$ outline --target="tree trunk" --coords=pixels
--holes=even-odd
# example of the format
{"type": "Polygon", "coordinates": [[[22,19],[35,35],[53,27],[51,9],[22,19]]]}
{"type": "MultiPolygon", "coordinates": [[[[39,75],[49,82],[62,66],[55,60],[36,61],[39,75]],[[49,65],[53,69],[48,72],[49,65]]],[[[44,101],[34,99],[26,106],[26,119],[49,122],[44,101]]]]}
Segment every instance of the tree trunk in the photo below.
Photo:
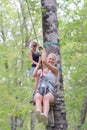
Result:
{"type": "Polygon", "coordinates": [[[80,130],[80,129],[82,125],[83,124],[84,124],[86,118],[87,110],[87,97],[85,97],[84,101],[81,112],[81,116],[80,123],[77,128],[76,130],[80,130]]]}
{"type": "Polygon", "coordinates": [[[11,130],[16,130],[17,128],[17,116],[11,116],[11,130]]]}
{"type": "MultiPolygon", "coordinates": [[[[23,24],[25,28],[26,36],[25,42],[26,44],[27,45],[29,37],[28,39],[28,33],[27,20],[24,8],[24,0],[20,1],[22,0],[18,0],[20,4],[22,14],[23,18],[23,24]]],[[[22,31],[23,31],[23,30],[22,29],[22,31]]]]}
{"type": "MultiPolygon", "coordinates": [[[[42,20],[43,36],[43,41],[44,41],[43,45],[46,47],[47,55],[52,52],[53,53],[55,53],[57,57],[57,66],[59,70],[58,81],[55,87],[56,92],[57,96],[57,98],[55,102],[53,107],[54,121],[54,125],[51,125],[50,119],[48,122],[49,122],[47,126],[46,127],[47,130],[67,130],[66,111],[65,113],[64,92],[63,87],[62,83],[63,85],[62,73],[61,64],[60,49],[59,45],[58,30],[57,12],[56,7],[56,0],[41,0],[42,10],[42,20]]],[[[51,115],[48,116],[51,117],[51,115]]],[[[49,114],[51,114],[50,112],[49,114]]]]}

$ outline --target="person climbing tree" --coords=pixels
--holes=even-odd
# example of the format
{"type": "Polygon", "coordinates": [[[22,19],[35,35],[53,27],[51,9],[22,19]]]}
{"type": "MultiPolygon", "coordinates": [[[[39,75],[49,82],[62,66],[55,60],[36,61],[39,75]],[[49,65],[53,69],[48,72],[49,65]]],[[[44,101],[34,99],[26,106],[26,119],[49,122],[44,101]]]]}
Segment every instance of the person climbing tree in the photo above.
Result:
{"type": "MultiPolygon", "coordinates": [[[[38,47],[39,47],[38,43],[34,41],[31,41],[30,44],[31,50],[29,52],[29,61],[32,63],[31,68],[31,72],[32,74],[39,60],[40,54],[38,47]]],[[[39,79],[35,78],[35,84],[36,82],[35,87],[35,91],[37,88],[37,84],[38,80],[39,79]]]]}
{"type": "Polygon", "coordinates": [[[35,115],[37,119],[39,122],[43,122],[44,125],[47,125],[48,121],[48,113],[50,108],[50,104],[53,103],[56,97],[56,94],[54,88],[57,78],[58,72],[58,68],[55,66],[56,62],[56,55],[54,53],[50,53],[46,59],[46,52],[44,47],[42,47],[42,54],[40,58],[39,57],[39,62],[38,62],[36,67],[33,72],[33,76],[36,77],[40,78],[39,79],[38,82],[38,86],[34,96],[34,101],[36,106],[36,110],[35,115]],[[44,66],[45,66],[44,68],[40,69],[42,64],[44,66]]]}

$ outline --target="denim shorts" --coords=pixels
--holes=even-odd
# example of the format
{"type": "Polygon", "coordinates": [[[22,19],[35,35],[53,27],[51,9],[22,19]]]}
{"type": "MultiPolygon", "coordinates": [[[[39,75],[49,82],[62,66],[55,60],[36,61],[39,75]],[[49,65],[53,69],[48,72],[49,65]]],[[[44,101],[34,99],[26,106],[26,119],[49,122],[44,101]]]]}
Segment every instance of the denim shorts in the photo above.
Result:
{"type": "Polygon", "coordinates": [[[56,99],[56,94],[54,88],[54,86],[47,80],[44,79],[46,78],[43,79],[39,82],[38,87],[35,93],[39,93],[43,96],[50,92],[56,99]]]}
{"type": "Polygon", "coordinates": [[[31,74],[33,74],[33,72],[35,68],[36,67],[32,67],[31,70],[31,74]]]}

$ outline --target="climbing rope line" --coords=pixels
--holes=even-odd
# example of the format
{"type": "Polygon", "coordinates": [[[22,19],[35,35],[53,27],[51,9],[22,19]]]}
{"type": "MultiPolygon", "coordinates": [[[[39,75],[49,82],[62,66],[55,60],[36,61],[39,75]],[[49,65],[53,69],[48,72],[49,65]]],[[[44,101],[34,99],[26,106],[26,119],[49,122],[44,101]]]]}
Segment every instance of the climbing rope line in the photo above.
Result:
{"type": "Polygon", "coordinates": [[[33,21],[32,16],[31,14],[29,5],[27,0],[25,0],[27,4],[28,9],[31,21],[33,27],[34,33],[36,37],[37,42],[38,44],[38,40],[36,32],[33,21]]]}

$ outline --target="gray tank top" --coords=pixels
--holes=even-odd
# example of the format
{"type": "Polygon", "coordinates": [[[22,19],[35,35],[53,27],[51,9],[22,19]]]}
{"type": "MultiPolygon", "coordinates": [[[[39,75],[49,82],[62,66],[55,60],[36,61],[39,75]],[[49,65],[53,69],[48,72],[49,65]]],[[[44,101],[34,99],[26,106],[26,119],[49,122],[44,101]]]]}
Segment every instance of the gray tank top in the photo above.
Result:
{"type": "Polygon", "coordinates": [[[55,86],[57,79],[57,78],[51,70],[45,75],[51,83],[55,86]]]}
{"type": "Polygon", "coordinates": [[[55,89],[54,88],[56,84],[57,78],[51,70],[49,70],[47,74],[41,72],[43,71],[41,69],[40,74],[41,78],[39,79],[38,88],[36,92],[37,93],[39,93],[44,96],[46,94],[49,92],[52,93],[52,94],[55,98],[55,89]]]}
{"type": "MultiPolygon", "coordinates": [[[[43,73],[43,74],[50,82],[51,84],[52,82],[53,86],[55,86],[57,81],[57,78],[51,70],[49,70],[47,74],[43,73]]],[[[42,70],[40,70],[40,76],[42,76],[42,70]]]]}

